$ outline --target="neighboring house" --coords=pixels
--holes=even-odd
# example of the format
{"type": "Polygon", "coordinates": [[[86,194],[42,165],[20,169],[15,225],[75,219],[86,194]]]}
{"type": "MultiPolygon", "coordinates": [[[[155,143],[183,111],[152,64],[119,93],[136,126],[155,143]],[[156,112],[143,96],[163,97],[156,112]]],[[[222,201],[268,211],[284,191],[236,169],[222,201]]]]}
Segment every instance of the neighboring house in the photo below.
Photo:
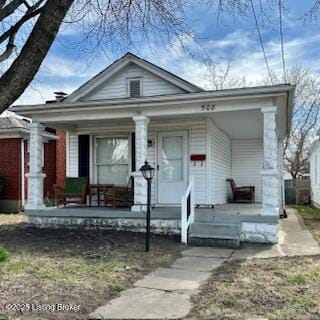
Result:
{"type": "Polygon", "coordinates": [[[310,169],[311,189],[311,200],[314,205],[318,207],[320,207],[320,139],[318,136],[318,138],[312,145],[309,159],[310,165],[310,169]]]}
{"type": "Polygon", "coordinates": [[[146,183],[139,170],[146,159],[156,168],[156,175],[152,182],[153,226],[157,232],[178,233],[182,232],[184,241],[188,223],[192,223],[189,238],[231,239],[246,241],[277,242],[279,212],[282,205],[282,142],[290,130],[294,87],[290,85],[267,86],[215,91],[206,91],[151,63],[132,54],[128,53],[101,72],[60,102],[39,105],[17,106],[11,109],[21,115],[33,118],[31,133],[36,145],[31,148],[30,184],[35,188],[29,192],[27,211],[31,222],[45,224],[95,224],[100,226],[124,228],[130,225],[142,229],[144,221],[143,211],[147,202],[146,183]],[[89,178],[90,183],[126,185],[130,176],[134,176],[134,204],[131,211],[89,208],[45,210],[42,201],[42,178],[38,173],[40,152],[38,142],[43,126],[48,126],[66,131],[66,175],[72,177],[85,176],[89,178]],[[231,176],[239,186],[255,186],[255,204],[228,204],[231,189],[225,180],[231,176]],[[188,189],[194,196],[188,207],[189,193],[182,199],[188,189]],[[186,211],[191,212],[191,218],[187,221],[185,217],[186,211]],[[180,211],[182,204],[182,219],[180,211]]]}
{"type": "MultiPolygon", "coordinates": [[[[7,212],[18,212],[24,208],[27,191],[27,181],[24,174],[29,171],[28,164],[28,149],[30,130],[30,122],[13,116],[8,117],[0,117],[0,175],[4,180],[4,191],[0,196],[0,213],[7,212]]],[[[53,185],[56,181],[56,149],[55,134],[52,132],[43,132],[44,146],[43,157],[42,161],[43,171],[46,175],[44,182],[44,189],[42,193],[46,198],[53,198],[53,185]]]]}

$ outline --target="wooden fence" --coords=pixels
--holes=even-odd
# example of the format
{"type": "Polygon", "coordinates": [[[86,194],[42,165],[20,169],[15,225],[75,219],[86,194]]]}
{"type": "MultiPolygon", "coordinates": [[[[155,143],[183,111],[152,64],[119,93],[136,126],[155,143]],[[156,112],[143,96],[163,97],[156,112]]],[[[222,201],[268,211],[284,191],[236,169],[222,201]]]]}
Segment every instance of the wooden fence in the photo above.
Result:
{"type": "Polygon", "coordinates": [[[285,180],[285,203],[288,204],[309,204],[310,202],[310,190],[311,188],[310,183],[310,179],[298,179],[294,180],[285,180]]]}

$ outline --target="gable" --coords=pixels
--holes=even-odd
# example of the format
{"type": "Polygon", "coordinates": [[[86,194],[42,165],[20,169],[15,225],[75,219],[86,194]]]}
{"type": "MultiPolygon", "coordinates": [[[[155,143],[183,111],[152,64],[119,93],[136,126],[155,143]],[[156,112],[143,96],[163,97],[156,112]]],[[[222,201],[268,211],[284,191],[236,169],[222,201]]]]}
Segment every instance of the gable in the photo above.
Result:
{"type": "Polygon", "coordinates": [[[138,66],[133,63],[130,63],[97,88],[82,99],[82,100],[86,101],[106,99],[121,98],[128,97],[128,79],[138,78],[141,79],[141,86],[142,96],[151,96],[184,93],[187,92],[178,87],[144,69],[138,66]]]}
{"type": "Polygon", "coordinates": [[[120,98],[128,97],[127,90],[127,78],[138,78],[142,80],[142,96],[151,96],[198,92],[202,92],[202,89],[179,77],[153,64],[128,52],[125,56],[116,61],[76,90],[63,101],[66,102],[87,101],[120,98]]]}

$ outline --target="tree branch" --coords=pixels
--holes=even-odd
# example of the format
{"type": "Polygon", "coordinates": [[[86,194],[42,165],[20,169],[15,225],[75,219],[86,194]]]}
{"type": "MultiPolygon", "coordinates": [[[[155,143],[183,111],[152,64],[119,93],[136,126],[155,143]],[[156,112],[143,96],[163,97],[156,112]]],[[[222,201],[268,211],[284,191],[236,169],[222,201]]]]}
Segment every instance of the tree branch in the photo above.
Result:
{"type": "Polygon", "coordinates": [[[43,7],[43,10],[26,42],[18,56],[9,68],[0,79],[0,112],[4,110],[12,104],[23,92],[33,79],[41,64],[52,44],[57,34],[62,21],[73,2],[73,0],[48,0],[43,7]]]}
{"type": "MultiPolygon", "coordinates": [[[[0,10],[0,21],[1,21],[7,17],[14,13],[14,12],[23,2],[23,0],[12,0],[5,6],[4,7],[2,6],[0,10]]],[[[5,0],[3,4],[4,6],[5,2],[5,0]]]]}

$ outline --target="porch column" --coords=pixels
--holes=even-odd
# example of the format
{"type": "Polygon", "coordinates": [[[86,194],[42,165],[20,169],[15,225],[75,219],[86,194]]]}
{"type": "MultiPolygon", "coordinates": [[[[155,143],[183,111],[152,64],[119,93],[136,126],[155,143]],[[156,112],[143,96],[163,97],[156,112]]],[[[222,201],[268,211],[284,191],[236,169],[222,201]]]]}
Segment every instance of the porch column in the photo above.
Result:
{"type": "Polygon", "coordinates": [[[263,204],[262,215],[273,215],[278,216],[279,212],[280,194],[279,169],[278,162],[279,157],[278,148],[278,141],[276,131],[276,117],[277,107],[273,106],[269,106],[261,108],[263,115],[263,144],[264,150],[263,169],[261,173],[262,177],[262,198],[263,204]]]}
{"type": "Polygon", "coordinates": [[[30,146],[29,172],[26,175],[28,179],[28,197],[27,202],[26,209],[33,210],[41,209],[45,208],[43,200],[43,181],[46,175],[42,173],[43,141],[43,126],[39,123],[30,123],[30,138],[29,142],[30,146]]]}
{"type": "Polygon", "coordinates": [[[147,196],[147,181],[143,177],[139,169],[143,165],[147,158],[147,129],[149,121],[149,118],[145,116],[134,116],[133,120],[135,123],[135,153],[136,171],[132,174],[134,178],[134,204],[131,210],[134,211],[142,211],[146,210],[147,196]]]}

